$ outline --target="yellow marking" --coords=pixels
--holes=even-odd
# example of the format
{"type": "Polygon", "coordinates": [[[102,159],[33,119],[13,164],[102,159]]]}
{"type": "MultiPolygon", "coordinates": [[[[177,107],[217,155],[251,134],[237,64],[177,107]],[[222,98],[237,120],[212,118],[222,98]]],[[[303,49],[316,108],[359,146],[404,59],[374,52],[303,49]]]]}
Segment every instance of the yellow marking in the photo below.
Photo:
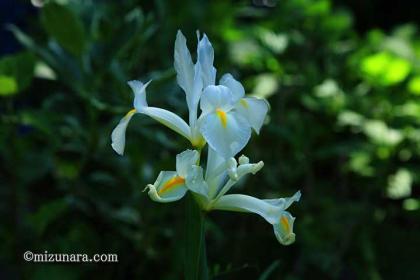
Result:
{"type": "Polygon", "coordinates": [[[168,191],[176,187],[185,183],[185,179],[183,177],[177,176],[175,177],[174,177],[165,182],[163,186],[158,192],[159,195],[168,191]]]}
{"type": "Polygon", "coordinates": [[[226,113],[222,110],[220,109],[216,109],[216,113],[219,118],[221,122],[223,127],[226,128],[227,124],[227,118],[226,113]]]}
{"type": "Polygon", "coordinates": [[[288,233],[290,233],[290,225],[288,219],[287,220],[286,216],[282,216],[280,219],[280,221],[284,230],[288,233]]]}
{"type": "Polygon", "coordinates": [[[242,99],[244,98],[240,99],[240,104],[244,107],[248,109],[249,107],[249,106],[248,102],[244,99],[242,99]]]}
{"type": "Polygon", "coordinates": [[[133,109],[129,111],[125,116],[125,118],[129,118],[130,117],[137,112],[136,109],[133,109]]]}

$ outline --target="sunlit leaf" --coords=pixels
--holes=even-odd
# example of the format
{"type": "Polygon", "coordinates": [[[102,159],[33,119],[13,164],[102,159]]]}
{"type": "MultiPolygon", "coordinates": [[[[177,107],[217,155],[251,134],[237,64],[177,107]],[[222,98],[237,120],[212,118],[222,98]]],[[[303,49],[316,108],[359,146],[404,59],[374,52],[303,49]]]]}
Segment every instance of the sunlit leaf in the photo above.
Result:
{"type": "Polygon", "coordinates": [[[8,76],[0,75],[0,95],[6,96],[8,95],[12,95],[18,92],[18,87],[16,81],[13,77],[8,76]]]}
{"type": "Polygon", "coordinates": [[[253,91],[252,95],[261,98],[267,98],[274,94],[278,88],[279,84],[278,79],[275,75],[269,74],[260,74],[262,75],[258,75],[255,79],[255,87],[253,91]]]}
{"type": "Polygon", "coordinates": [[[409,92],[410,92],[416,95],[420,95],[420,76],[416,76],[411,79],[408,84],[408,88],[409,92]]]}
{"type": "Polygon", "coordinates": [[[395,174],[389,177],[388,184],[387,193],[388,197],[395,199],[403,198],[404,197],[408,197],[411,193],[411,187],[413,179],[411,174],[408,170],[404,169],[399,169],[395,174]]]}
{"type": "Polygon", "coordinates": [[[412,67],[410,63],[405,59],[395,56],[387,52],[381,52],[364,58],[361,63],[361,70],[371,82],[385,86],[393,85],[401,82],[407,77],[410,72],[412,67]]]}
{"type": "Polygon", "coordinates": [[[32,54],[25,52],[20,53],[3,57],[0,61],[0,94],[6,95],[10,94],[14,94],[28,87],[32,80],[34,71],[34,58],[32,54]]]}

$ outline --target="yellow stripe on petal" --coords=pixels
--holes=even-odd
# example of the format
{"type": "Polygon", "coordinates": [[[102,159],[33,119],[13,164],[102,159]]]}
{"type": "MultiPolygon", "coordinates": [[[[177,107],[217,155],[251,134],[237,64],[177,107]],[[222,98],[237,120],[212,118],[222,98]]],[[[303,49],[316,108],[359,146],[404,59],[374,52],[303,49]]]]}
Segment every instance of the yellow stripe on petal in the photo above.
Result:
{"type": "Polygon", "coordinates": [[[241,99],[239,100],[241,101],[239,101],[242,106],[247,109],[249,108],[249,105],[247,101],[243,98],[241,99]]]}
{"type": "Polygon", "coordinates": [[[220,109],[216,109],[216,113],[221,122],[223,127],[226,128],[227,124],[227,117],[226,113],[222,110],[220,109]]]}
{"type": "Polygon", "coordinates": [[[184,178],[179,176],[175,176],[164,183],[163,187],[158,191],[159,196],[160,195],[172,189],[181,185],[185,184],[185,180],[184,178]]]}
{"type": "Polygon", "coordinates": [[[135,109],[133,109],[129,111],[124,117],[125,118],[129,118],[138,111],[135,109]]]}
{"type": "Polygon", "coordinates": [[[286,216],[283,216],[280,218],[280,222],[283,228],[283,229],[286,233],[290,233],[290,225],[288,220],[286,216]]]}

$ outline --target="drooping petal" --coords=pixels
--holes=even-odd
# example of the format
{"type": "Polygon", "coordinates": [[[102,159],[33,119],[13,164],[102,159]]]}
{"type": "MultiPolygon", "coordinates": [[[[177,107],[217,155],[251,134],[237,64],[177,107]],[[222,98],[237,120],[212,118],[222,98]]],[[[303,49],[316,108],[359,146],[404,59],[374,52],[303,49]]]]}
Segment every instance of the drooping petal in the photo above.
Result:
{"type": "Polygon", "coordinates": [[[289,212],[285,211],[281,214],[278,223],[274,224],[273,227],[275,235],[277,239],[280,243],[284,245],[288,245],[292,244],[295,240],[295,234],[293,231],[293,227],[295,219],[289,212]]]}
{"type": "Polygon", "coordinates": [[[192,166],[198,164],[199,156],[200,156],[197,150],[186,150],[176,156],[176,166],[177,174],[182,177],[187,177],[187,175],[192,166]]]}
{"type": "Polygon", "coordinates": [[[189,190],[202,196],[206,198],[208,197],[208,186],[206,182],[203,177],[203,170],[200,166],[194,165],[189,169],[189,170],[188,174],[186,178],[186,186],[189,190]]]}
{"type": "Polygon", "coordinates": [[[249,140],[251,135],[251,128],[245,119],[240,115],[235,112],[226,112],[218,109],[216,112],[205,115],[200,121],[200,130],[203,136],[212,149],[214,149],[218,154],[226,159],[234,156],[245,147],[249,140]]]}
{"type": "Polygon", "coordinates": [[[241,212],[254,213],[259,215],[271,224],[277,224],[283,211],[279,208],[265,201],[251,196],[239,194],[232,194],[228,195],[225,195],[221,197],[213,204],[212,209],[230,211],[241,212]]]}
{"type": "Polygon", "coordinates": [[[219,82],[220,85],[223,85],[227,87],[231,90],[233,97],[233,102],[236,103],[242,98],[244,97],[245,93],[244,87],[242,85],[239,81],[235,80],[233,76],[229,73],[222,76],[219,82]]]}
{"type": "Polygon", "coordinates": [[[291,204],[300,200],[301,196],[301,192],[299,191],[297,191],[293,196],[285,198],[273,199],[265,199],[265,201],[284,210],[285,210],[290,207],[291,204]]]}
{"type": "Polygon", "coordinates": [[[133,110],[129,111],[120,121],[118,125],[116,126],[112,132],[111,137],[111,145],[114,150],[120,155],[123,155],[125,146],[125,139],[126,129],[130,120],[131,120],[132,116],[137,112],[134,108],[133,110]]]}
{"type": "Polygon", "coordinates": [[[247,97],[245,98],[241,98],[236,104],[235,108],[239,113],[245,117],[251,126],[255,131],[258,134],[262,126],[267,113],[269,108],[268,102],[266,100],[253,97],[247,97]]]}
{"type": "Polygon", "coordinates": [[[180,199],[184,196],[187,191],[184,178],[179,176],[175,171],[161,171],[155,183],[147,186],[149,190],[148,193],[151,199],[158,202],[163,202],[163,203],[175,201],[180,199]]]}
{"type": "Polygon", "coordinates": [[[199,42],[197,47],[198,61],[201,68],[201,74],[203,82],[203,86],[204,88],[209,85],[214,85],[216,76],[216,70],[213,65],[214,59],[214,51],[212,46],[205,33],[203,37],[199,42]]]}
{"type": "Polygon", "coordinates": [[[206,87],[202,95],[200,103],[200,107],[204,115],[217,110],[218,109],[225,111],[228,111],[232,109],[234,104],[233,102],[232,95],[230,89],[222,85],[215,86],[211,84],[211,86],[206,87]]]}
{"type": "Polygon", "coordinates": [[[149,85],[151,81],[150,81],[145,84],[137,80],[133,80],[128,82],[128,84],[134,93],[135,95],[133,105],[135,109],[139,112],[142,112],[143,108],[148,107],[147,101],[146,98],[146,89],[148,85],[149,85]]]}
{"type": "Polygon", "coordinates": [[[186,39],[179,29],[176,36],[174,52],[174,67],[177,73],[177,81],[179,85],[185,92],[187,96],[187,102],[190,107],[191,101],[191,95],[193,87],[194,75],[194,65],[191,58],[191,55],[186,44],[186,39]]]}
{"type": "Polygon", "coordinates": [[[190,129],[187,123],[177,115],[167,110],[155,107],[149,107],[147,103],[146,94],[146,89],[151,81],[145,84],[136,80],[127,82],[135,94],[134,103],[134,107],[138,112],[149,116],[190,140],[191,138],[191,134],[190,129]]]}
{"type": "Polygon", "coordinates": [[[191,138],[190,133],[190,129],[187,123],[177,115],[167,110],[155,107],[146,107],[142,109],[141,113],[142,113],[151,117],[181,135],[190,140],[191,138]]]}

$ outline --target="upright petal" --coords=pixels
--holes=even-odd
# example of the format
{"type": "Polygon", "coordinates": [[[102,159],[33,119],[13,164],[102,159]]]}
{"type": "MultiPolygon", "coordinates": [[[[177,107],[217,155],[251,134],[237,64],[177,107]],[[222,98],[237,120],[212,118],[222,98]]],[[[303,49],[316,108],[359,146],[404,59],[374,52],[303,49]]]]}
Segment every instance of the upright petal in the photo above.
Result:
{"type": "Polygon", "coordinates": [[[247,97],[239,100],[236,104],[235,108],[239,113],[245,117],[251,126],[256,132],[258,134],[262,126],[267,113],[269,108],[268,102],[266,100],[253,97],[247,97]]]}
{"type": "Polygon", "coordinates": [[[189,103],[189,95],[191,95],[193,86],[194,76],[194,65],[192,61],[191,56],[186,44],[186,39],[179,29],[175,40],[174,57],[174,67],[177,73],[177,81],[179,85],[185,92],[187,96],[187,103],[189,103]]]}
{"type": "Polygon", "coordinates": [[[175,201],[180,199],[184,196],[187,191],[185,184],[185,179],[181,177],[174,171],[161,171],[155,183],[154,184],[150,184],[146,187],[149,189],[148,193],[151,199],[158,202],[170,202],[175,201]]]}
{"type": "Polygon", "coordinates": [[[175,44],[174,55],[174,66],[177,73],[177,81],[180,86],[186,94],[186,99],[189,110],[190,120],[190,125],[194,125],[193,124],[197,118],[197,108],[202,90],[202,85],[201,68],[199,62],[195,65],[193,64],[190,53],[187,47],[185,38],[181,31],[178,31],[176,38],[175,44]]]}
{"type": "Polygon", "coordinates": [[[125,139],[126,129],[130,120],[131,120],[132,116],[137,112],[134,108],[133,110],[129,111],[120,121],[118,125],[116,126],[112,132],[111,137],[111,145],[114,150],[120,155],[123,155],[125,147],[125,139]]]}
{"type": "Polygon", "coordinates": [[[186,150],[176,156],[176,166],[177,174],[182,177],[187,177],[188,172],[192,167],[194,165],[198,165],[199,155],[198,151],[194,150],[186,150]]]}
{"type": "Polygon", "coordinates": [[[226,159],[234,156],[245,147],[249,140],[251,135],[251,128],[245,119],[240,115],[231,111],[227,112],[218,109],[216,112],[204,115],[200,121],[200,130],[203,136],[212,149],[214,149],[218,154],[226,159]]]}
{"type": "Polygon", "coordinates": [[[186,178],[186,187],[191,191],[200,195],[205,198],[208,198],[208,186],[206,182],[203,177],[203,170],[200,166],[194,165],[189,169],[189,170],[188,174],[186,178]]]}
{"type": "Polygon", "coordinates": [[[209,189],[209,197],[214,197],[219,189],[220,185],[225,181],[225,177],[227,176],[226,171],[226,162],[225,158],[219,155],[215,150],[208,146],[208,156],[206,170],[205,179],[208,185],[209,189]]]}
{"type": "Polygon", "coordinates": [[[244,88],[240,82],[234,79],[232,75],[228,73],[228,74],[223,75],[219,82],[220,85],[223,85],[227,87],[231,90],[233,97],[233,102],[236,103],[242,98],[244,97],[245,93],[245,92],[244,88]]]}
{"type": "Polygon", "coordinates": [[[200,107],[204,115],[217,110],[220,109],[224,111],[228,111],[232,109],[234,104],[233,102],[232,95],[230,89],[222,85],[216,86],[213,85],[206,87],[201,98],[200,107]]]}
{"type": "Polygon", "coordinates": [[[212,46],[205,33],[203,37],[199,42],[197,49],[198,59],[201,69],[201,73],[203,81],[203,86],[204,88],[209,85],[214,85],[216,76],[216,70],[213,66],[214,58],[214,51],[212,46]]]}

